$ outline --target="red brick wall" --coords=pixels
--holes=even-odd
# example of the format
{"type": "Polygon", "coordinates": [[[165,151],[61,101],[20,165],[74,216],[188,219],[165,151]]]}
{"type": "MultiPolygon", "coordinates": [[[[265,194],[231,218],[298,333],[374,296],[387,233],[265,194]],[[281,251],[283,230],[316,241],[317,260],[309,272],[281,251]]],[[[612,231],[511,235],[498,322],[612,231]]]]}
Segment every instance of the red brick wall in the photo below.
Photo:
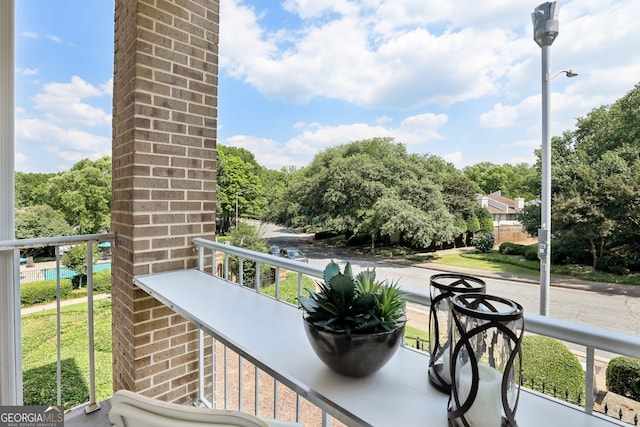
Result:
{"type": "Polygon", "coordinates": [[[195,237],[215,238],[216,135],[219,7],[219,0],[115,0],[115,59],[114,70],[112,171],[113,177],[112,228],[117,237],[113,252],[113,370],[114,390],[125,388],[165,400],[180,402],[192,398],[197,387],[197,332],[186,321],[132,284],[133,276],[195,267],[197,260],[191,241],[195,237]]]}

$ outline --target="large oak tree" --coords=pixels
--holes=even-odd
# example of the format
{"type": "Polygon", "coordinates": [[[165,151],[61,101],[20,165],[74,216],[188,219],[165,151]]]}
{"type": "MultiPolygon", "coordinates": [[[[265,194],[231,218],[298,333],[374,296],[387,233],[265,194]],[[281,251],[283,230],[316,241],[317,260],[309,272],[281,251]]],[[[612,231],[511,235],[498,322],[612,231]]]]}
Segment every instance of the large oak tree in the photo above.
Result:
{"type": "Polygon", "coordinates": [[[390,138],[374,138],[333,147],[319,153],[308,167],[300,170],[289,188],[286,204],[289,210],[287,214],[288,219],[315,231],[330,231],[371,238],[373,244],[377,238],[387,239],[397,235],[406,243],[419,247],[451,242],[467,230],[467,220],[475,215],[475,186],[454,167],[436,156],[409,154],[404,145],[395,142],[390,138]]]}

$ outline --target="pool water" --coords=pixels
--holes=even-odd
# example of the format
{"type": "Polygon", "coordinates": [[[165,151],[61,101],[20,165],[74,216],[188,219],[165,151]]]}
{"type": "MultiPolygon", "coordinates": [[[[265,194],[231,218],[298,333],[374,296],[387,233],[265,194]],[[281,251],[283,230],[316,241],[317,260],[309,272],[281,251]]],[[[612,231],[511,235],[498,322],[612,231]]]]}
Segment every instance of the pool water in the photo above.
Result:
{"type": "MultiPolygon", "coordinates": [[[[76,272],[66,267],[62,267],[64,268],[60,268],[60,279],[70,279],[76,276],[77,274],[76,272]]],[[[55,280],[57,276],[57,270],[54,268],[50,269],[43,269],[42,272],[45,280],[55,280]]],[[[102,271],[111,270],[111,262],[93,264],[93,273],[102,271]]]]}

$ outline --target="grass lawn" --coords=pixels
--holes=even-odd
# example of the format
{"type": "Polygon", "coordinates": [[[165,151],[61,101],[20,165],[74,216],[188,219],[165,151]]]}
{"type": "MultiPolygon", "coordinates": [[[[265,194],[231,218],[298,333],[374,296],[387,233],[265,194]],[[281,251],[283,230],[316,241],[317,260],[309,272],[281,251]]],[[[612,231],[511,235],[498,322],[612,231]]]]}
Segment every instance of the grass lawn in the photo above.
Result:
{"type": "Polygon", "coordinates": [[[539,274],[537,270],[533,270],[530,268],[523,267],[502,262],[475,257],[463,256],[459,254],[447,254],[438,257],[431,262],[438,264],[450,265],[474,269],[489,271],[501,272],[513,274],[522,274],[534,276],[539,274]]]}
{"type": "MultiPolygon", "coordinates": [[[[56,405],[57,394],[56,375],[57,356],[56,343],[56,310],[52,309],[22,317],[22,336],[24,399],[24,405],[56,405]]],[[[62,404],[67,409],[89,401],[89,382],[87,312],[87,304],[78,304],[61,308],[62,404]]],[[[112,396],[111,300],[105,299],[94,302],[95,332],[96,396],[98,402],[112,396]]]]}
{"type": "MultiPolygon", "coordinates": [[[[539,277],[539,262],[524,259],[520,256],[498,254],[497,250],[487,253],[446,254],[435,259],[431,262],[457,266],[481,270],[485,270],[515,274],[521,274],[539,277]]],[[[594,270],[583,266],[573,265],[551,265],[551,277],[561,277],[608,283],[615,283],[636,285],[640,285],[640,274],[618,275],[594,270]]]]}

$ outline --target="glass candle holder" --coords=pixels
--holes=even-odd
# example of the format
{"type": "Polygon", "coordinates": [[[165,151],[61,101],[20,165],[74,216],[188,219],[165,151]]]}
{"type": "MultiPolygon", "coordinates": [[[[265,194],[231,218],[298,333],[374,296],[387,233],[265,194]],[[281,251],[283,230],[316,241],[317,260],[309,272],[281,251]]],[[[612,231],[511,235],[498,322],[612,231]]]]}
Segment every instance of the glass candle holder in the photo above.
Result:
{"type": "Polygon", "coordinates": [[[524,325],[522,305],[505,298],[484,294],[458,294],[452,298],[451,323],[451,340],[456,343],[451,348],[451,371],[452,383],[448,407],[448,416],[449,426],[466,427],[517,427],[515,416],[520,394],[520,381],[522,370],[521,342],[524,325]]]}
{"type": "Polygon", "coordinates": [[[429,324],[429,362],[428,377],[431,384],[441,391],[448,394],[451,387],[450,360],[450,327],[449,323],[452,297],[458,294],[469,293],[485,293],[486,285],[483,280],[470,276],[458,274],[436,274],[431,277],[430,282],[430,299],[431,297],[429,324]]]}

